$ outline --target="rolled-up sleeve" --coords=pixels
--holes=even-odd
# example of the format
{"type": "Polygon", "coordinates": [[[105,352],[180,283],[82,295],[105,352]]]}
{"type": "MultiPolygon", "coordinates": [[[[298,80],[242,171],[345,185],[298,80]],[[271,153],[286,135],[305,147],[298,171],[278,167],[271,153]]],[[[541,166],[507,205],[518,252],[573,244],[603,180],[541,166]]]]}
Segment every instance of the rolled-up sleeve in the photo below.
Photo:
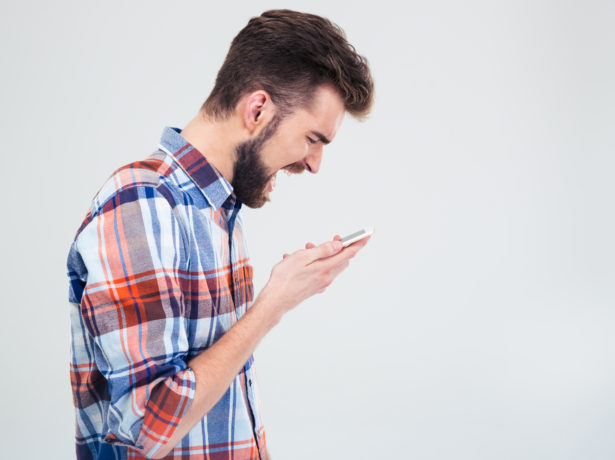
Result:
{"type": "Polygon", "coordinates": [[[184,293],[189,291],[187,275],[187,252],[182,225],[175,211],[172,198],[153,186],[134,186],[113,195],[96,213],[75,241],[88,272],[80,307],[83,322],[95,345],[94,354],[96,365],[108,383],[109,403],[105,415],[105,442],[120,444],[139,449],[146,457],[151,457],[168,441],[193,400],[195,387],[194,373],[187,367],[188,341],[184,293]]]}

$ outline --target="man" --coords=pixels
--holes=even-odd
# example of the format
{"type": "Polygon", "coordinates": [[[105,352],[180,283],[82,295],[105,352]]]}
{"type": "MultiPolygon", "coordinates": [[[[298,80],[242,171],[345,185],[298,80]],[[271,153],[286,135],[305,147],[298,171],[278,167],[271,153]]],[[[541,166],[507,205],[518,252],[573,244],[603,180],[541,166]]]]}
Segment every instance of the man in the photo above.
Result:
{"type": "Polygon", "coordinates": [[[310,243],[276,263],[263,290],[253,299],[252,272],[239,213],[242,203],[257,209],[269,201],[277,171],[318,173],[323,147],[334,139],[346,111],[360,118],[369,112],[373,98],[373,84],[366,61],[347,42],[340,28],[318,16],[277,9],[255,18],[234,38],[213,90],[195,118],[183,129],[165,127],[158,150],[145,160],[122,167],[100,188],[75,238],[68,257],[72,334],[71,380],[76,411],[76,447],[78,459],[109,458],[268,459],[252,356],[259,341],[289,310],[316,293],[322,293],[367,242],[368,238],[342,249],[339,236],[318,246],[310,243]]]}

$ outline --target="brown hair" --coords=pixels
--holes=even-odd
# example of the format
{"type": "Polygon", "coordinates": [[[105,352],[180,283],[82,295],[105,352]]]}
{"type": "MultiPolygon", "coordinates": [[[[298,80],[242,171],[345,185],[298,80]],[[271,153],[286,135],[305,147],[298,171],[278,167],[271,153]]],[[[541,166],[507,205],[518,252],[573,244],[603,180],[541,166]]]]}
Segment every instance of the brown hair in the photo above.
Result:
{"type": "Polygon", "coordinates": [[[374,84],[367,62],[346,39],[344,31],[327,19],[320,16],[283,9],[266,11],[260,16],[252,18],[233,40],[225,60],[218,73],[214,88],[201,109],[211,116],[224,118],[231,114],[241,97],[259,89],[267,91],[283,117],[298,108],[309,105],[314,89],[322,84],[331,84],[341,96],[346,110],[355,117],[363,118],[370,112],[373,101],[374,84]]]}

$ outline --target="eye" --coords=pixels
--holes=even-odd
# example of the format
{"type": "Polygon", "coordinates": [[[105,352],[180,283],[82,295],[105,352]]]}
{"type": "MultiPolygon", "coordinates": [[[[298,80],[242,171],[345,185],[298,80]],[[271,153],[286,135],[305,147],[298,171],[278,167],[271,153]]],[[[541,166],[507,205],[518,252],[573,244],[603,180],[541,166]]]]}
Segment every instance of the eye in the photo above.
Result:
{"type": "Polygon", "coordinates": [[[308,136],[306,136],[306,137],[311,144],[315,144],[319,141],[317,140],[315,140],[311,138],[308,136]]]}

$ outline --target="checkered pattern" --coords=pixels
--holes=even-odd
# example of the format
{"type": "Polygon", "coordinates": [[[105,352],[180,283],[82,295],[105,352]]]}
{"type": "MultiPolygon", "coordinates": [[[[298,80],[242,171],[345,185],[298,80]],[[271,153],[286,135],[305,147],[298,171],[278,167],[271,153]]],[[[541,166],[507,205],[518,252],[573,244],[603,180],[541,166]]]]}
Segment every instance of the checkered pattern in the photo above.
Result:
{"type": "MultiPolygon", "coordinates": [[[[70,373],[76,416],[76,450],[78,459],[127,458],[150,458],[167,442],[194,398],[195,375],[186,362],[215,343],[246,312],[253,300],[252,276],[241,217],[238,213],[241,207],[228,182],[205,157],[181,136],[178,128],[166,127],[163,132],[159,149],[143,161],[130,164],[116,171],[98,192],[71,246],[68,258],[69,294],[72,335],[72,347],[70,373]]],[[[265,459],[267,454],[252,356],[221,399],[175,448],[167,458],[182,459],[265,459]]]]}

